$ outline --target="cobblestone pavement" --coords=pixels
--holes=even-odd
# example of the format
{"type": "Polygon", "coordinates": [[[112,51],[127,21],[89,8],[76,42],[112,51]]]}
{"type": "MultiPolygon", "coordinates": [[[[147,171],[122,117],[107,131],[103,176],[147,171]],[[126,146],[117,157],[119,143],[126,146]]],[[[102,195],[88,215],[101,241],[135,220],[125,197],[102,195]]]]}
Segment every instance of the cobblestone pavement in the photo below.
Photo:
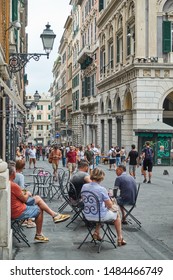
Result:
{"type": "MultiPolygon", "coordinates": [[[[30,242],[31,247],[27,247],[24,243],[17,243],[14,239],[13,247],[14,259],[19,260],[87,260],[105,260],[151,260],[173,260],[173,205],[173,170],[172,166],[155,166],[153,170],[152,184],[143,184],[143,177],[140,173],[140,168],[137,169],[136,179],[137,183],[142,183],[137,203],[137,207],[133,210],[136,217],[141,221],[142,225],[140,230],[136,224],[123,225],[123,234],[124,238],[127,242],[126,246],[113,249],[108,243],[102,244],[102,249],[100,254],[97,253],[97,248],[91,244],[85,244],[78,250],[78,246],[85,236],[86,230],[82,223],[76,230],[74,224],[66,228],[68,221],[55,225],[49,215],[45,214],[44,219],[43,231],[45,235],[49,237],[49,242],[45,244],[34,244],[34,240],[35,228],[26,228],[25,232],[30,242]],[[163,175],[164,169],[168,170],[169,175],[163,175]]],[[[105,171],[106,175],[103,184],[106,188],[113,187],[116,175],[114,170],[108,171],[109,165],[100,164],[99,167],[105,171]]],[[[37,167],[43,167],[50,171],[52,168],[49,162],[41,160],[37,162],[37,167]]],[[[58,207],[63,201],[55,199],[48,203],[51,208],[57,211],[58,207]]],[[[28,163],[26,163],[26,169],[23,171],[26,176],[26,182],[31,181],[31,177],[27,176],[33,172],[33,169],[28,169],[28,163]]],[[[67,213],[71,213],[69,209],[65,209],[67,213]]]]}

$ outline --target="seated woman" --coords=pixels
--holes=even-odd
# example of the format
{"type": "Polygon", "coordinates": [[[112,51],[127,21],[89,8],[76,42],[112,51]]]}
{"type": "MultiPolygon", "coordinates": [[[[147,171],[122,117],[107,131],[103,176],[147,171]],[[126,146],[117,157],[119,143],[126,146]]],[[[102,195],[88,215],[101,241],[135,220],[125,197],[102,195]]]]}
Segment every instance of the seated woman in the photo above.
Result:
{"type": "MultiPolygon", "coordinates": [[[[22,172],[25,166],[25,161],[23,160],[17,160],[15,165],[16,167],[16,176],[14,180],[14,182],[20,186],[22,190],[25,190],[25,186],[24,175],[23,176],[22,172]]],[[[26,226],[28,228],[32,228],[36,227],[36,224],[31,220],[33,219],[28,219],[23,222],[22,226],[26,226]]]]}
{"type": "MultiPolygon", "coordinates": [[[[100,184],[104,179],[105,175],[104,171],[98,168],[95,168],[92,172],[90,178],[93,181],[90,183],[84,184],[81,191],[90,191],[94,193],[98,198],[100,202],[100,206],[101,220],[104,221],[113,221],[117,234],[118,242],[118,246],[126,245],[126,241],[122,238],[121,221],[120,216],[118,212],[113,212],[110,210],[112,207],[112,202],[110,198],[106,189],[102,186],[100,184]]],[[[98,224],[97,223],[93,237],[96,240],[101,240],[100,233],[99,234],[100,229],[100,225],[98,224]]],[[[87,214],[85,214],[86,219],[89,220],[95,220],[97,217],[91,213],[87,214]]]]}
{"type": "Polygon", "coordinates": [[[62,222],[70,218],[70,215],[65,214],[61,214],[52,210],[42,199],[40,196],[36,195],[37,196],[32,196],[31,192],[27,191],[23,192],[19,186],[15,183],[14,184],[14,180],[16,176],[16,170],[15,166],[10,165],[12,166],[9,166],[9,176],[11,188],[11,218],[14,219],[21,220],[25,220],[31,218],[35,218],[36,228],[36,234],[34,240],[37,242],[48,242],[49,240],[48,238],[44,236],[42,232],[43,220],[43,213],[45,212],[51,216],[53,220],[54,223],[57,223],[62,222]]]}

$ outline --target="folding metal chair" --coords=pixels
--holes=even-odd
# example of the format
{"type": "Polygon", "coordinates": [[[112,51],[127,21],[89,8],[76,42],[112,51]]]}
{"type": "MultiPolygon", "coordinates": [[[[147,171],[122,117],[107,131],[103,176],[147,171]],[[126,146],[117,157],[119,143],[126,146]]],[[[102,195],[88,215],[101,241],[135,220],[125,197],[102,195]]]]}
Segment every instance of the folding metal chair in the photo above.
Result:
{"type": "Polygon", "coordinates": [[[51,202],[54,197],[55,197],[56,195],[58,200],[61,196],[60,186],[61,186],[63,178],[63,176],[65,172],[65,170],[61,168],[58,168],[57,171],[58,176],[57,177],[57,181],[53,180],[52,181],[51,187],[50,189],[51,195],[48,197],[50,197],[49,201],[51,202]]]}
{"type": "Polygon", "coordinates": [[[93,237],[92,232],[96,225],[99,224],[103,232],[103,235],[101,241],[99,241],[98,251],[96,252],[100,253],[101,247],[104,241],[105,242],[109,242],[115,249],[116,247],[116,242],[115,244],[116,234],[111,230],[112,221],[101,221],[100,206],[100,202],[98,197],[93,192],[89,191],[82,191],[81,194],[82,200],[84,204],[83,215],[83,219],[87,228],[88,232],[81,244],[79,245],[78,249],[86,242],[89,236],[91,237],[91,241],[89,242],[93,242],[96,246],[97,242],[93,237]],[[91,215],[96,217],[91,220],[89,220],[84,216],[89,214],[93,214],[91,215]]]}
{"type": "Polygon", "coordinates": [[[126,218],[131,217],[132,220],[137,223],[139,227],[141,227],[141,223],[132,213],[132,212],[134,208],[135,207],[136,207],[137,200],[140,188],[140,184],[139,182],[137,189],[137,191],[135,200],[134,204],[130,205],[126,204],[128,205],[124,205],[122,206],[121,204],[121,208],[123,208],[126,213],[125,217],[124,218],[124,219],[128,219],[126,218]]]}
{"type": "MultiPolygon", "coordinates": [[[[83,207],[83,202],[81,200],[80,196],[77,195],[76,189],[72,182],[68,182],[67,185],[66,189],[67,191],[66,195],[64,197],[67,202],[71,208],[74,213],[70,221],[66,226],[67,227],[71,224],[78,218],[80,218],[80,221],[83,221],[83,217],[82,213],[83,207]]],[[[75,228],[75,229],[79,226],[79,222],[75,228]]]]}
{"type": "Polygon", "coordinates": [[[29,248],[30,246],[29,242],[28,240],[25,234],[24,235],[24,230],[22,226],[22,224],[24,221],[25,220],[20,220],[14,219],[16,220],[11,220],[11,225],[13,236],[18,242],[21,242],[21,240],[28,245],[29,248]]]}
{"type": "Polygon", "coordinates": [[[58,210],[60,213],[67,207],[68,203],[66,199],[66,198],[68,195],[67,185],[69,181],[70,177],[70,173],[69,170],[66,170],[63,175],[62,178],[62,180],[60,184],[60,189],[61,195],[64,200],[64,202],[60,205],[58,210]]]}

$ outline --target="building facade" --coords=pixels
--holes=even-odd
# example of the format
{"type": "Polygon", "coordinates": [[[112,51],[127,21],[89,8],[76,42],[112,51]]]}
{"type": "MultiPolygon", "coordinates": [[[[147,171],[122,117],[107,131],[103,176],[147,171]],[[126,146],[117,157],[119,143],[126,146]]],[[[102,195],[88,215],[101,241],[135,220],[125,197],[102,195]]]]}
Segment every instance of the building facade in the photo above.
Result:
{"type": "Polygon", "coordinates": [[[100,61],[100,76],[97,85],[99,92],[98,98],[99,132],[99,141],[103,151],[107,151],[111,144],[122,146],[122,145],[129,149],[132,142],[138,145],[138,137],[135,136],[134,129],[138,129],[147,124],[154,122],[159,119],[165,123],[173,126],[172,109],[173,84],[172,79],[173,75],[172,62],[172,24],[173,5],[172,1],[146,1],[140,0],[138,1],[107,1],[107,6],[104,7],[104,1],[100,1],[100,13],[97,23],[99,31],[100,61]]]}
{"type": "MultiPolygon", "coordinates": [[[[154,0],[150,1],[140,0],[77,0],[71,0],[72,10],[71,14],[72,18],[72,108],[71,116],[72,127],[72,142],[75,146],[80,144],[85,145],[93,142],[101,147],[102,152],[107,153],[111,145],[125,146],[129,151],[133,142],[138,147],[138,137],[135,132],[148,124],[153,123],[158,119],[162,122],[173,127],[173,70],[172,66],[173,58],[173,4],[171,0],[154,0]]],[[[64,101],[60,97],[60,103],[64,101]]],[[[67,68],[62,70],[67,72],[67,68]]]]}
{"type": "Polygon", "coordinates": [[[23,1],[15,0],[1,0],[0,3],[0,73],[0,129],[2,133],[0,135],[0,158],[7,160],[15,158],[15,151],[17,146],[22,140],[23,131],[24,127],[24,121],[26,109],[23,104],[25,92],[25,88],[26,76],[23,68],[20,72],[15,72],[11,71],[11,65],[15,66],[15,61],[11,59],[11,54],[19,52],[27,52],[27,33],[26,35],[25,30],[27,23],[27,0],[23,1]]]}
{"type": "MultiPolygon", "coordinates": [[[[35,108],[32,109],[28,112],[27,117],[26,123],[27,125],[25,129],[26,136],[26,140],[25,144],[28,145],[46,146],[50,144],[51,142],[50,124],[51,122],[51,101],[50,94],[46,94],[44,93],[40,95],[41,97],[38,103],[35,108]]],[[[33,102],[34,102],[33,95],[28,95],[27,93],[26,97],[26,101],[33,102]]]]}

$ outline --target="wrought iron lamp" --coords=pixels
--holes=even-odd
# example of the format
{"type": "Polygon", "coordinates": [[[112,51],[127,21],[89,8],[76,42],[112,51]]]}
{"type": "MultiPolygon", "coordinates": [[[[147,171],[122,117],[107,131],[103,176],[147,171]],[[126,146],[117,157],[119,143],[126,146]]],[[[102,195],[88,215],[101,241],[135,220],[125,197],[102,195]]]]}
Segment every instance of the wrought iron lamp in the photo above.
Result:
{"type": "Polygon", "coordinates": [[[45,49],[45,53],[14,53],[10,54],[9,63],[9,68],[12,73],[14,73],[18,72],[25,67],[25,66],[32,58],[36,61],[40,61],[39,60],[42,55],[46,55],[48,60],[49,58],[49,54],[53,48],[54,40],[56,36],[53,31],[49,28],[51,27],[49,23],[47,23],[46,28],[47,29],[44,29],[42,34],[40,36],[42,40],[43,46],[44,51],[45,49]]]}
{"type": "Polygon", "coordinates": [[[29,112],[32,108],[33,110],[37,105],[41,97],[39,94],[40,93],[36,90],[35,94],[33,95],[34,99],[35,100],[31,102],[31,103],[27,101],[25,102],[25,106],[29,112]]]}

